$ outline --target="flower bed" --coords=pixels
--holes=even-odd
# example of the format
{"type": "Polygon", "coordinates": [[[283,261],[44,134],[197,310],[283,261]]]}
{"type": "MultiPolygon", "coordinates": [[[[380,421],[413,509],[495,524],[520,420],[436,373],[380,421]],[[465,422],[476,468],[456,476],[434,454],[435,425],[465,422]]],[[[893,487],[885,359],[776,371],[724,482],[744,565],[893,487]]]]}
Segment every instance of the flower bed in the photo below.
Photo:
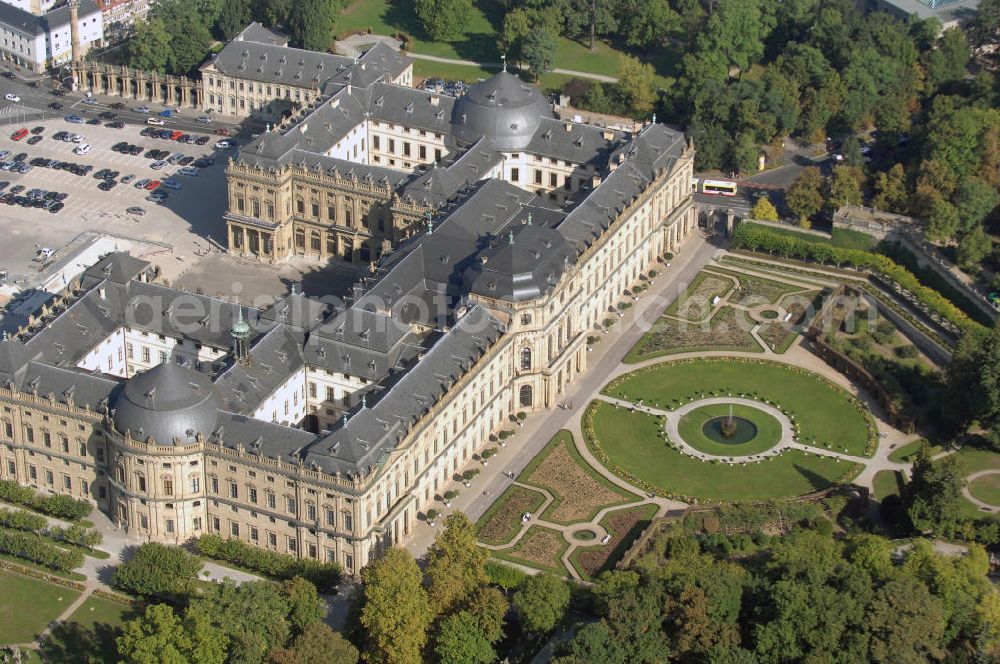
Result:
{"type": "Polygon", "coordinates": [[[477,539],[486,544],[499,546],[510,542],[520,530],[522,522],[521,517],[525,512],[535,513],[545,500],[544,494],[519,486],[510,486],[482,516],[477,523],[477,539]]]}
{"type": "Polygon", "coordinates": [[[570,561],[584,580],[592,580],[605,571],[613,568],[636,539],[650,523],[659,508],[655,505],[648,504],[642,506],[620,509],[609,513],[599,522],[613,538],[608,544],[590,547],[578,547],[570,556],[570,561]]]}

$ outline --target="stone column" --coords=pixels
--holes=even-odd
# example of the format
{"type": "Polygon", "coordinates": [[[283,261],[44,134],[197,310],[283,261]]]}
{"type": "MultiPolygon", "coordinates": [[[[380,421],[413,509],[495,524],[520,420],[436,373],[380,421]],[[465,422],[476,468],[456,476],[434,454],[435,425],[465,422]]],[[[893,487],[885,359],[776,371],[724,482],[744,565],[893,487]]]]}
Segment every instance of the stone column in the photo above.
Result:
{"type": "Polygon", "coordinates": [[[81,48],[78,21],[78,11],[80,0],[68,0],[68,4],[70,15],[71,43],[71,57],[73,64],[82,61],[83,55],[81,48]]]}

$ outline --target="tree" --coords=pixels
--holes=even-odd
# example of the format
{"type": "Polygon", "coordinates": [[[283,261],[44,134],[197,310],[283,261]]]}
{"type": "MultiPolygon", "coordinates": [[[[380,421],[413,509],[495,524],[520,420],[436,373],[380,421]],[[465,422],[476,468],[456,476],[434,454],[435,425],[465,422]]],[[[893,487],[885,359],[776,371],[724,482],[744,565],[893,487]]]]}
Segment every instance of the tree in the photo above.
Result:
{"type": "Polygon", "coordinates": [[[477,588],[486,584],[488,580],[485,570],[487,552],[476,545],[476,537],[474,527],[464,514],[457,512],[447,516],[444,528],[436,537],[428,552],[425,570],[428,599],[432,610],[436,615],[448,612],[459,603],[464,601],[477,588]]]}
{"type": "Polygon", "coordinates": [[[427,640],[427,630],[432,618],[426,591],[423,586],[420,571],[411,555],[402,549],[392,548],[381,558],[370,564],[362,570],[363,591],[363,605],[359,622],[367,633],[367,643],[365,649],[365,660],[371,664],[418,664],[422,661],[421,652],[427,640]]]}
{"type": "Polygon", "coordinates": [[[996,444],[1000,438],[1000,328],[995,327],[986,335],[964,335],[954,353],[948,369],[948,380],[949,407],[945,412],[952,414],[958,426],[966,426],[972,421],[978,421],[988,437],[996,444]]]}
{"type": "Polygon", "coordinates": [[[295,46],[308,50],[327,51],[332,43],[335,24],[340,12],[339,0],[296,0],[292,3],[288,19],[288,25],[292,42],[295,46]]]}
{"type": "Polygon", "coordinates": [[[163,596],[173,594],[185,594],[204,564],[182,549],[154,543],[146,543],[136,549],[131,559],[117,566],[113,578],[113,585],[130,593],[142,596],[163,596]]]}
{"type": "Polygon", "coordinates": [[[502,639],[504,621],[509,605],[507,598],[499,589],[491,587],[483,587],[477,589],[466,602],[466,611],[472,616],[479,628],[490,643],[494,643],[502,639]]]}
{"type": "Polygon", "coordinates": [[[905,172],[902,164],[897,163],[890,168],[888,172],[879,172],[876,177],[874,188],[876,193],[873,202],[874,207],[881,210],[898,213],[906,212],[909,200],[905,172]]]}
{"type": "Polygon", "coordinates": [[[475,618],[468,611],[461,611],[456,614],[445,618],[441,621],[435,647],[436,660],[442,664],[490,664],[496,660],[496,654],[489,640],[479,627],[475,618]]]}
{"type": "Polygon", "coordinates": [[[734,142],[730,146],[729,162],[734,169],[741,174],[751,174],[758,170],[760,151],[753,137],[750,133],[741,133],[734,142]]]}
{"type": "Polygon", "coordinates": [[[892,580],[876,591],[876,597],[867,611],[871,633],[870,651],[871,661],[881,663],[924,662],[941,658],[944,653],[941,647],[944,628],[944,612],[940,601],[931,595],[923,584],[911,577],[904,576],[892,580]]]}
{"type": "MultiPolygon", "coordinates": [[[[961,226],[961,220],[957,208],[938,194],[930,196],[925,217],[926,224],[925,233],[928,239],[937,242],[944,242],[955,236],[961,226]]],[[[922,190],[917,190],[919,195],[922,190]]]]}
{"type": "Polygon", "coordinates": [[[766,221],[779,221],[779,216],[775,207],[766,196],[761,196],[756,201],[751,211],[751,218],[766,221]]]}
{"type": "Polygon", "coordinates": [[[677,30],[680,26],[681,18],[671,7],[667,0],[623,0],[619,11],[621,18],[620,32],[625,36],[625,44],[631,48],[646,49],[652,49],[662,43],[667,35],[677,30]]]}
{"type": "Polygon", "coordinates": [[[995,47],[1000,45],[1000,0],[983,0],[977,8],[977,13],[968,21],[969,39],[977,48],[996,54],[995,47]]]}
{"type": "Polygon", "coordinates": [[[292,629],[298,632],[303,632],[309,626],[323,619],[324,611],[315,586],[308,581],[300,577],[296,577],[282,584],[282,590],[288,604],[288,620],[292,629]]]}
{"type": "Polygon", "coordinates": [[[932,462],[927,444],[921,447],[912,465],[912,478],[906,489],[907,514],[914,527],[920,532],[950,533],[960,518],[962,498],[961,492],[964,482],[961,472],[954,457],[948,457],[938,462],[932,462]]]}
{"type": "Polygon", "coordinates": [[[216,25],[223,40],[230,41],[246,26],[252,21],[253,17],[250,0],[224,0],[216,25]]]}
{"type": "Polygon", "coordinates": [[[144,21],[136,21],[135,34],[127,43],[125,50],[125,61],[131,66],[135,68],[148,71],[165,72],[169,55],[171,51],[171,35],[163,21],[155,18],[144,21]]]}
{"type": "Polygon", "coordinates": [[[981,225],[977,225],[961,236],[956,254],[957,262],[968,269],[978,266],[993,250],[993,240],[983,229],[981,225]]]}
{"type": "Polygon", "coordinates": [[[698,48],[700,52],[718,53],[724,58],[728,66],[743,70],[761,58],[764,52],[764,42],[769,32],[762,14],[759,0],[718,0],[709,14],[705,28],[698,37],[698,48]]]}
{"type": "Polygon", "coordinates": [[[556,51],[556,44],[554,36],[547,29],[534,29],[525,39],[521,48],[521,57],[531,70],[536,80],[544,73],[552,69],[556,51]]]}
{"type": "Polygon", "coordinates": [[[147,607],[145,616],[126,622],[122,629],[122,635],[117,638],[118,653],[125,664],[220,664],[224,663],[228,639],[206,621],[196,617],[182,622],[174,613],[172,608],[165,604],[154,604],[147,607]]]}
{"type": "Polygon", "coordinates": [[[997,205],[1000,200],[1000,194],[984,180],[978,177],[970,177],[960,181],[956,186],[952,201],[957,209],[962,229],[968,231],[978,226],[997,205]]]}
{"type": "Polygon", "coordinates": [[[653,83],[654,71],[650,64],[641,62],[635,58],[628,56],[622,56],[620,62],[620,71],[617,86],[628,100],[629,105],[635,115],[642,116],[652,110],[655,99],[655,91],[653,83]]]}
{"type": "Polygon", "coordinates": [[[359,659],[359,650],[339,633],[335,632],[324,622],[314,622],[295,638],[289,648],[281,648],[270,653],[271,664],[356,664],[359,659]]]}
{"type": "Polygon", "coordinates": [[[451,42],[464,35],[472,10],[472,0],[415,0],[414,7],[415,12],[426,34],[435,41],[451,42]]]}
{"type": "Polygon", "coordinates": [[[809,167],[804,169],[802,173],[788,189],[786,193],[786,203],[791,211],[798,216],[801,222],[806,222],[823,208],[822,183],[822,178],[818,167],[809,167]]]}
{"type": "Polygon", "coordinates": [[[563,617],[569,604],[570,594],[569,587],[563,579],[549,574],[539,574],[527,578],[520,589],[514,595],[513,602],[527,631],[537,634],[549,633],[563,617]]]}
{"type": "Polygon", "coordinates": [[[565,35],[573,39],[588,38],[589,47],[592,51],[596,45],[596,37],[618,31],[618,14],[616,10],[617,3],[604,0],[566,0],[563,4],[563,16],[566,29],[565,35]]]}
{"type": "Polygon", "coordinates": [[[970,59],[970,48],[963,31],[956,27],[943,32],[937,42],[937,47],[928,50],[925,59],[926,81],[928,86],[933,90],[950,81],[959,80],[965,76],[968,63],[970,59]]]}
{"type": "Polygon", "coordinates": [[[222,583],[213,584],[189,604],[186,616],[203,618],[229,637],[230,646],[228,658],[230,662],[251,662],[262,661],[267,653],[274,649],[285,645],[291,633],[289,617],[290,605],[282,587],[268,581],[246,582],[238,585],[228,580],[222,583]]]}
{"type": "Polygon", "coordinates": [[[154,20],[161,21],[170,38],[166,54],[166,72],[178,75],[186,75],[199,63],[204,59],[212,39],[210,28],[215,22],[218,14],[215,5],[205,6],[181,0],[160,0],[149,11],[154,20]]]}
{"type": "Polygon", "coordinates": [[[844,205],[862,205],[862,192],[861,187],[864,174],[858,169],[851,166],[843,165],[834,167],[831,177],[828,182],[827,200],[831,208],[836,209],[844,205]]]}

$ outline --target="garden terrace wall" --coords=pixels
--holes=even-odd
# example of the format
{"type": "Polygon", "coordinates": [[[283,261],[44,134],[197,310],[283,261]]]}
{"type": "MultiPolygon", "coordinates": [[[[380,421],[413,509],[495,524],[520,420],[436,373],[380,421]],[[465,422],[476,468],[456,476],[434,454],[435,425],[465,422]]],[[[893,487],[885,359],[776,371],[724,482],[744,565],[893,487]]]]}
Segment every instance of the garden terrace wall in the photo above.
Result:
{"type": "Polygon", "coordinates": [[[815,318],[814,322],[805,333],[810,342],[812,350],[829,365],[853,381],[861,385],[879,404],[885,412],[887,420],[896,428],[908,434],[914,433],[916,419],[901,412],[892,396],[870,372],[855,361],[826,343],[821,321],[827,320],[827,310],[844,296],[857,297],[859,293],[842,284],[830,299],[829,297],[823,309],[815,318]]]}

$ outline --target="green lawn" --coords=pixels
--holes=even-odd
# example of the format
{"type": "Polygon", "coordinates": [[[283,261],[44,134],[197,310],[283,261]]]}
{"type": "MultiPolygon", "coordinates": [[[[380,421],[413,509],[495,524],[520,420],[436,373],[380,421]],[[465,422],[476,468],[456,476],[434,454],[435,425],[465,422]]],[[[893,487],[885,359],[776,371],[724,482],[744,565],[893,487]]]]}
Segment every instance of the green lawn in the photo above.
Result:
{"type": "Polygon", "coordinates": [[[729,415],[730,405],[716,404],[696,408],[684,416],[678,424],[678,431],[685,442],[700,451],[711,455],[727,457],[734,456],[747,456],[757,454],[771,448],[779,442],[781,435],[781,426],[777,419],[757,408],[736,404],[732,406],[732,415],[751,421],[757,428],[757,436],[746,443],[738,444],[730,444],[717,442],[709,438],[703,431],[704,424],[711,419],[729,415]]]}
{"type": "Polygon", "coordinates": [[[874,434],[870,432],[870,422],[861,412],[848,393],[819,376],[778,363],[756,360],[746,361],[735,359],[707,359],[666,363],[626,374],[604,388],[604,394],[633,401],[644,399],[646,403],[672,409],[694,398],[744,393],[758,400],[770,400],[789,413],[799,425],[799,441],[825,448],[828,443],[834,450],[858,456],[870,455],[866,450],[874,434]]]}
{"type": "Polygon", "coordinates": [[[873,482],[874,498],[880,502],[890,495],[899,496],[903,485],[905,481],[902,475],[899,471],[886,470],[878,472],[875,476],[873,482]]]}
{"type": "Polygon", "coordinates": [[[488,78],[495,72],[481,67],[449,64],[423,60],[414,60],[414,77],[419,78],[439,78],[450,81],[463,81],[467,83],[474,83],[478,80],[488,78]]]}
{"type": "MultiPolygon", "coordinates": [[[[908,463],[913,461],[921,446],[928,442],[923,439],[921,439],[905,445],[895,450],[889,455],[888,459],[893,462],[908,463]]],[[[941,445],[931,445],[929,450],[932,457],[943,449],[941,445]]]]}
{"type": "Polygon", "coordinates": [[[830,236],[818,235],[802,232],[793,228],[778,228],[767,226],[768,230],[776,234],[807,241],[828,244],[838,247],[868,251],[873,251],[878,241],[871,236],[861,232],[847,229],[834,228],[830,236]]]}
{"type": "MultiPolygon", "coordinates": [[[[1000,469],[1000,455],[984,443],[967,443],[951,455],[956,459],[962,476],[965,477],[977,471],[989,469],[1000,469]]],[[[982,511],[978,506],[962,497],[962,515],[971,519],[980,519],[997,520],[1000,515],[982,511]]]]}
{"type": "Polygon", "coordinates": [[[79,595],[79,591],[42,580],[20,575],[6,570],[0,570],[0,596],[3,600],[0,604],[0,643],[5,644],[29,643],[35,640],[53,619],[58,617],[79,595]]]}
{"type": "Polygon", "coordinates": [[[74,612],[68,621],[57,626],[46,640],[43,649],[47,661],[63,664],[83,664],[89,662],[112,662],[117,660],[116,638],[121,634],[121,626],[137,614],[133,609],[123,604],[95,596],[91,596],[74,612]]]}
{"type": "MultiPolygon", "coordinates": [[[[502,24],[502,11],[491,2],[487,1],[475,3],[462,38],[450,43],[430,41],[424,37],[409,0],[357,0],[344,11],[337,24],[338,35],[371,30],[374,34],[391,35],[403,33],[410,37],[410,50],[416,53],[483,63],[500,63],[501,57],[497,44],[498,32],[502,24]]],[[[554,67],[617,77],[623,52],[606,43],[598,41],[593,52],[585,45],[563,37],[558,37],[554,67]]],[[[673,82],[682,53],[675,49],[663,48],[654,53],[638,55],[639,59],[652,64],[655,72],[654,83],[659,87],[669,87],[673,82]]],[[[433,76],[447,77],[444,72],[433,76]]]]}
{"type": "Polygon", "coordinates": [[[860,469],[860,465],[792,450],[765,461],[743,465],[703,462],[670,448],[657,435],[660,429],[659,420],[650,415],[617,408],[604,402],[595,402],[585,415],[585,432],[590,420],[597,445],[588,437],[588,444],[599,459],[607,459],[610,468],[627,480],[635,479],[662,492],[681,496],[723,501],[758,500],[801,495],[825,488],[841,480],[854,476],[860,469]]]}
{"type": "Polygon", "coordinates": [[[995,506],[1000,506],[1000,474],[992,474],[977,478],[970,483],[968,488],[970,492],[975,498],[995,506]]]}

